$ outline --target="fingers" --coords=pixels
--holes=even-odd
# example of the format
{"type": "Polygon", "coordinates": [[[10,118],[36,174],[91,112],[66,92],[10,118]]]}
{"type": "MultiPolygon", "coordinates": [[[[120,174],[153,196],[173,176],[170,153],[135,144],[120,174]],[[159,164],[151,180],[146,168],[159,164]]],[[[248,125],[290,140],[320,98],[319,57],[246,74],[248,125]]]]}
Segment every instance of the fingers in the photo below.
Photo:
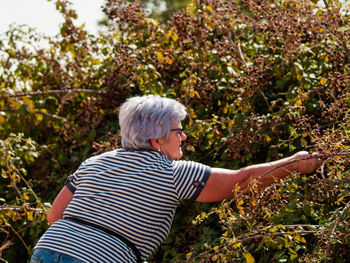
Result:
{"type": "Polygon", "coordinates": [[[308,153],[307,151],[300,151],[294,155],[295,159],[298,160],[297,165],[297,170],[302,173],[306,174],[311,173],[317,169],[321,166],[323,162],[322,155],[316,152],[312,153],[308,153]]]}
{"type": "Polygon", "coordinates": [[[322,154],[318,153],[319,152],[315,152],[310,156],[314,157],[316,168],[316,169],[320,167],[325,160],[322,154]]]}
{"type": "Polygon", "coordinates": [[[301,151],[297,152],[297,153],[293,155],[294,159],[301,160],[304,158],[307,158],[309,155],[310,154],[306,151],[301,151]]]}
{"type": "Polygon", "coordinates": [[[322,155],[316,152],[317,153],[312,153],[311,155],[312,159],[309,160],[313,162],[309,165],[312,165],[314,168],[314,170],[318,169],[322,164],[324,160],[322,157],[322,155]]]}

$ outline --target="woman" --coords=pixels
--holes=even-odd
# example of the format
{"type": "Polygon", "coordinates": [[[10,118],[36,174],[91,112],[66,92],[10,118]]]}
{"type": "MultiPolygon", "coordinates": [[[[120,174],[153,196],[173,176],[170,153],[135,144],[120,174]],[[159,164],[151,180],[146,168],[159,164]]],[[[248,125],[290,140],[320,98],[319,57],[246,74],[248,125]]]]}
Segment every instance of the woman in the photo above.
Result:
{"type": "Polygon", "coordinates": [[[151,95],[128,99],[120,108],[119,117],[123,148],[101,154],[88,159],[67,180],[65,185],[53,203],[48,219],[52,225],[41,238],[36,246],[32,258],[32,262],[66,262],[140,262],[147,259],[152,253],[166,238],[170,230],[175,211],[181,200],[189,199],[201,202],[212,202],[229,198],[233,195],[232,190],[237,183],[243,191],[253,179],[258,179],[262,186],[270,185],[276,179],[282,178],[293,172],[310,173],[320,166],[320,161],[305,152],[300,152],[290,157],[273,162],[245,167],[239,170],[212,168],[199,163],[188,161],[178,161],[182,156],[181,144],[187,138],[182,129],[181,122],[186,116],[186,109],[182,104],[174,100],[151,95]]]}

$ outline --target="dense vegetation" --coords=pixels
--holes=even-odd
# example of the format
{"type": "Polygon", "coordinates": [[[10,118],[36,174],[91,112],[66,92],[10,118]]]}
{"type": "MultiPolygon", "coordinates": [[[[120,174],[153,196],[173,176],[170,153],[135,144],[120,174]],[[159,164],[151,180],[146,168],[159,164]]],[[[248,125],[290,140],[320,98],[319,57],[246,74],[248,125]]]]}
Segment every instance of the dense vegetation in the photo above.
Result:
{"type": "Polygon", "coordinates": [[[169,237],[148,262],[350,262],[350,236],[350,179],[349,175],[350,127],[350,78],[349,74],[350,34],[349,6],[343,6],[337,0],[311,1],[193,0],[184,8],[176,12],[163,24],[146,16],[142,5],[136,1],[108,0],[104,9],[108,21],[106,29],[98,36],[89,35],[83,27],[75,24],[76,14],[67,0],[56,0],[55,6],[65,19],[57,37],[45,37],[25,27],[11,28],[0,40],[0,183],[0,259],[10,262],[26,262],[36,242],[48,226],[46,218],[50,205],[69,174],[73,172],[85,158],[120,146],[117,115],[120,104],[128,97],[143,94],[158,94],[179,100],[187,106],[190,115],[184,124],[188,138],[184,145],[185,157],[208,165],[236,169],[250,164],[274,160],[303,149],[321,153],[325,161],[317,173],[309,175],[295,175],[258,192],[253,182],[248,194],[242,195],[234,188],[235,198],[214,204],[183,203],[179,208],[169,237]]]}

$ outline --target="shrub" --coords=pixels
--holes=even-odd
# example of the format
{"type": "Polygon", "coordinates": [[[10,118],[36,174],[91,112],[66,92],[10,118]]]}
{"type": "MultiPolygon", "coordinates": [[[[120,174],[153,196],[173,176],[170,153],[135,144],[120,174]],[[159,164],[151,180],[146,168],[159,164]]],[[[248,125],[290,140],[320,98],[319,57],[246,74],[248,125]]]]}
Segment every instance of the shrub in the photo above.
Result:
{"type": "Polygon", "coordinates": [[[156,262],[194,261],[245,262],[301,262],[329,261],[340,262],[348,261],[345,251],[349,249],[349,181],[348,177],[349,129],[349,12],[338,1],[326,2],[325,8],[312,1],[192,1],[183,9],[175,13],[166,25],[147,17],[141,3],[116,0],[106,1],[104,10],[109,21],[107,30],[97,36],[90,35],[80,26],[75,25],[76,14],[68,1],[55,1],[56,9],[66,18],[57,37],[43,37],[26,28],[11,28],[1,42],[0,137],[3,153],[0,165],[3,177],[0,189],[6,194],[1,200],[1,249],[4,260],[19,262],[29,255],[38,238],[46,228],[46,215],[50,203],[62,186],[65,179],[85,158],[120,146],[117,115],[120,104],[128,97],[143,94],[157,94],[177,99],[188,107],[189,117],[183,125],[188,136],[184,146],[186,158],[216,166],[234,169],[254,163],[268,161],[285,156],[302,149],[317,151],[327,157],[319,173],[307,176],[295,175],[262,191],[255,191],[254,183],[249,194],[236,196],[219,204],[191,204],[186,202],[178,209],[182,216],[176,217],[169,237],[149,261],[156,262]],[[40,41],[46,41],[46,46],[39,45],[40,41]]]}

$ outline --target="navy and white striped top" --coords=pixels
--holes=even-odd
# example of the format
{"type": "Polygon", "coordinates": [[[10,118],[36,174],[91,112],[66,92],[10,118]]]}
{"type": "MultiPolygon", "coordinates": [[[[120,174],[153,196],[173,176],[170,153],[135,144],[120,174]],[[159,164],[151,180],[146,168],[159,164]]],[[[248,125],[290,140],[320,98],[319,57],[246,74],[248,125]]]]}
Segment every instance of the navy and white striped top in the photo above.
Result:
{"type": "MultiPolygon", "coordinates": [[[[195,200],[199,195],[210,175],[210,168],[202,164],[189,161],[170,161],[164,154],[151,150],[134,150],[120,149],[101,154],[90,158],[83,163],[75,173],[68,178],[66,185],[70,191],[74,193],[73,198],[64,212],[63,217],[75,217],[107,228],[120,234],[133,243],[140,252],[143,260],[147,259],[152,253],[166,238],[170,230],[175,211],[181,200],[186,199],[195,200]]],[[[116,237],[109,235],[98,229],[89,226],[63,219],[55,222],[41,238],[35,248],[45,248],[64,253],[70,255],[87,262],[135,262],[136,258],[131,249],[116,237]]]]}

